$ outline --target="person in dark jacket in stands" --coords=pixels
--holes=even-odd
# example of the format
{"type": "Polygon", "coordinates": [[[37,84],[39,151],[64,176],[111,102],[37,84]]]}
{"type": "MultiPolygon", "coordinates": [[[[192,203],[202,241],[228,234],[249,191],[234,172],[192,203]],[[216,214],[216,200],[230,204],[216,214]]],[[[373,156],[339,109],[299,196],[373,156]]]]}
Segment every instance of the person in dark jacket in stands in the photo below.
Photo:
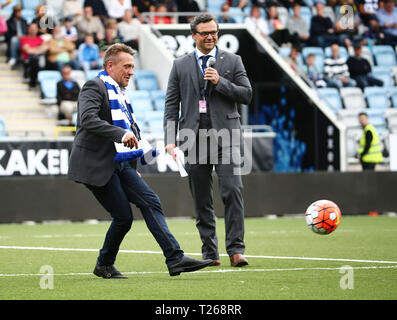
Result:
{"type": "Polygon", "coordinates": [[[310,34],[310,41],[313,45],[323,47],[329,46],[333,43],[339,43],[339,39],[335,32],[334,25],[331,19],[325,15],[324,6],[323,2],[317,2],[315,5],[317,11],[316,15],[312,17],[311,21],[310,34]]]}
{"type": "Polygon", "coordinates": [[[57,104],[59,108],[59,118],[62,119],[63,117],[69,120],[69,124],[73,126],[73,113],[77,112],[77,102],[80,90],[79,84],[71,79],[71,74],[72,68],[68,65],[64,65],[61,70],[62,74],[62,79],[57,84],[57,104]]]}
{"type": "Polygon", "coordinates": [[[347,60],[347,64],[349,69],[350,76],[357,82],[357,86],[363,89],[368,86],[383,86],[383,81],[371,76],[371,66],[367,59],[363,58],[361,55],[362,51],[362,47],[359,43],[354,46],[354,51],[355,55],[351,57],[347,60]]]}
{"type": "Polygon", "coordinates": [[[22,7],[19,5],[15,5],[13,8],[13,12],[11,16],[7,21],[7,31],[5,35],[5,39],[7,44],[7,57],[9,58],[8,63],[10,67],[14,67],[18,60],[20,53],[20,39],[27,34],[28,25],[26,20],[22,16],[22,7]]]}

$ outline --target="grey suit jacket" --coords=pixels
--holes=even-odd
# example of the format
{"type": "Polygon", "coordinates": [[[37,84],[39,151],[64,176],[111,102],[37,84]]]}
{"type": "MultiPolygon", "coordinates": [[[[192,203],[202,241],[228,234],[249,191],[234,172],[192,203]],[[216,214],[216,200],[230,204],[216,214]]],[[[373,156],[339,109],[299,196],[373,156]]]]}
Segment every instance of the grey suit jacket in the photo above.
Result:
{"type": "MultiPolygon", "coordinates": [[[[230,131],[233,129],[241,129],[240,120],[240,116],[238,112],[238,104],[249,104],[252,97],[252,89],[240,56],[218,49],[215,66],[220,76],[218,84],[214,86],[209,82],[207,99],[210,107],[210,115],[212,127],[216,130],[226,129],[230,131]]],[[[165,144],[176,143],[176,137],[177,131],[186,128],[192,129],[197,136],[199,126],[200,116],[199,109],[200,91],[197,73],[197,61],[194,52],[175,60],[169,77],[165,105],[164,121],[165,137],[165,144]],[[181,110],[181,114],[179,118],[179,110],[181,110]]]]}
{"type": "Polygon", "coordinates": [[[99,186],[105,185],[109,180],[116,168],[116,164],[113,159],[116,153],[114,142],[120,142],[126,131],[112,124],[111,110],[109,104],[108,95],[105,84],[99,78],[95,78],[86,82],[79,95],[78,102],[78,106],[77,129],[69,161],[69,166],[68,177],[74,181],[90,185],[99,186]]]}

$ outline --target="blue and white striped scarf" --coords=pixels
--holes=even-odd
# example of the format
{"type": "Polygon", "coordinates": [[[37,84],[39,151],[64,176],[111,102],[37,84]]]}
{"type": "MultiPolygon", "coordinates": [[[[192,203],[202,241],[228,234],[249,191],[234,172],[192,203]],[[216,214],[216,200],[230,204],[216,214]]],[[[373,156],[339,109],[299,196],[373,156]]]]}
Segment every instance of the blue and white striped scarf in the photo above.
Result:
{"type": "MultiPolygon", "coordinates": [[[[127,95],[123,94],[118,90],[119,86],[109,75],[105,69],[98,74],[99,78],[105,83],[108,93],[110,107],[111,109],[112,123],[116,126],[133,133],[136,135],[131,128],[133,124],[140,136],[140,130],[136,122],[136,121],[131,104],[127,95]]],[[[150,160],[158,155],[157,151],[152,149],[150,145],[146,140],[136,137],[139,143],[139,149],[132,149],[128,147],[125,147],[123,143],[115,143],[115,146],[117,153],[113,160],[117,162],[132,161],[140,158],[142,164],[147,164],[150,160]]]]}

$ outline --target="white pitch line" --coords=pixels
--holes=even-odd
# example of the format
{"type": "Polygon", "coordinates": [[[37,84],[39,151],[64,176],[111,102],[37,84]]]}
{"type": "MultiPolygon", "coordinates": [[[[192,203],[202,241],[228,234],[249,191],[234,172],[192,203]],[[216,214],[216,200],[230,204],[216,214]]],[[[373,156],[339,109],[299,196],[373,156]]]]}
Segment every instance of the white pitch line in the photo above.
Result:
{"type": "MultiPolygon", "coordinates": [[[[242,272],[273,272],[296,271],[324,270],[340,270],[342,267],[316,267],[312,268],[284,268],[262,269],[231,269],[207,270],[197,271],[192,274],[215,273],[228,273],[235,272],[233,273],[242,272]]],[[[92,276],[92,273],[75,273],[53,274],[32,273],[30,274],[0,274],[0,277],[12,277],[35,276],[92,276]]],[[[377,266],[355,267],[348,267],[351,269],[358,270],[381,269],[397,269],[397,265],[393,266],[377,266]]],[[[140,272],[133,271],[129,272],[122,272],[123,274],[127,275],[135,275],[158,274],[168,274],[168,271],[152,271],[140,272]]]]}
{"type": "MultiPolygon", "coordinates": [[[[330,258],[304,257],[297,257],[275,256],[253,255],[245,255],[246,258],[272,259],[295,260],[320,261],[327,261],[348,262],[369,263],[392,264],[397,264],[397,261],[370,260],[352,259],[330,258]]],[[[98,249],[71,248],[68,248],[38,247],[18,246],[0,246],[0,249],[32,250],[55,251],[65,251],[88,252],[98,252],[98,249]]],[[[163,255],[163,252],[159,251],[151,251],[129,250],[119,250],[120,253],[146,254],[158,254],[163,255]]],[[[187,255],[197,256],[201,256],[201,253],[184,253],[187,255]]],[[[228,254],[221,254],[219,256],[228,257],[228,254]]]]}

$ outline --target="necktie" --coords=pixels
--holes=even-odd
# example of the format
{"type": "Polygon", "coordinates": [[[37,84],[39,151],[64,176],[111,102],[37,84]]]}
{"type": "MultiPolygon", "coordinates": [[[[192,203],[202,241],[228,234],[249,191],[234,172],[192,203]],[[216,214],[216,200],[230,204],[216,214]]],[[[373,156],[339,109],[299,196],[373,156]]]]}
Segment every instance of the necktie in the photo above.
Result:
{"type": "Polygon", "coordinates": [[[210,57],[210,55],[206,55],[201,57],[202,61],[202,68],[204,72],[207,67],[207,62],[210,57]]]}

